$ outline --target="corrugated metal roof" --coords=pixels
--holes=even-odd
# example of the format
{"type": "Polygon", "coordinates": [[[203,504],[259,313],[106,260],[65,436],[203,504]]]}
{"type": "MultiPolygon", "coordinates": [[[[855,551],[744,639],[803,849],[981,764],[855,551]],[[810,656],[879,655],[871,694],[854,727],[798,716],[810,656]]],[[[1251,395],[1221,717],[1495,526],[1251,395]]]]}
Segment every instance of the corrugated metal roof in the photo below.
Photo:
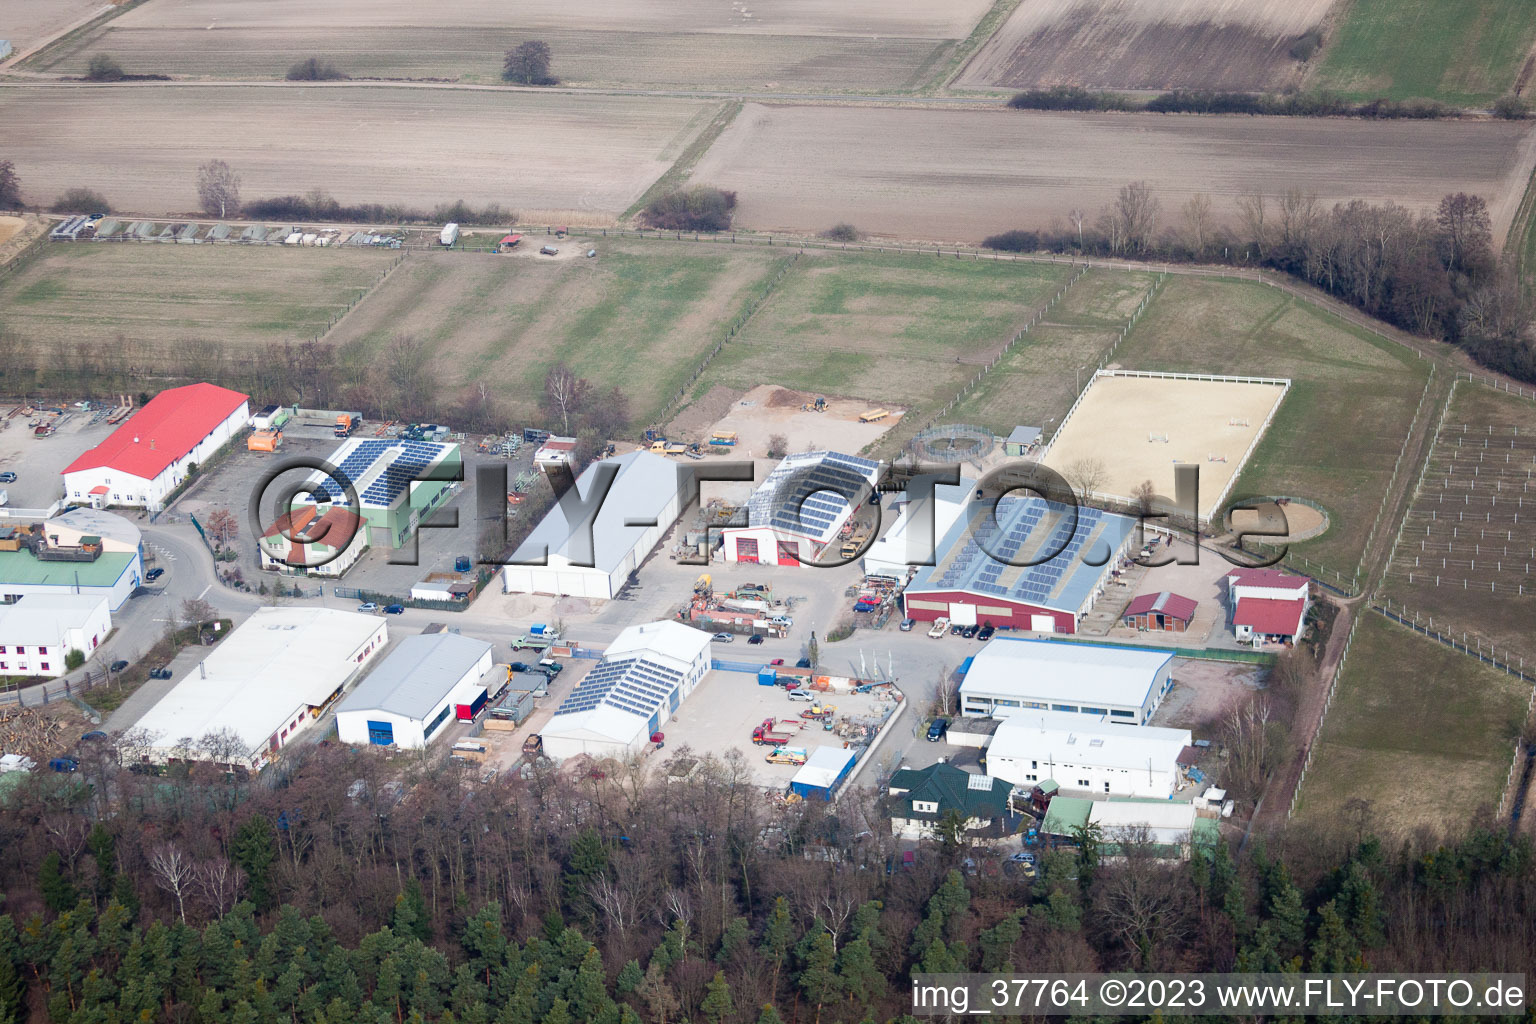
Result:
{"type": "Polygon", "coordinates": [[[337,707],[338,712],[379,710],[421,720],[433,710],[491,649],[490,643],[451,633],[437,633],[406,637],[337,707]]]}
{"type": "Polygon", "coordinates": [[[997,638],[988,642],[976,656],[961,686],[961,694],[998,695],[1075,704],[1140,706],[1173,654],[1112,645],[1015,638],[997,638]]]}

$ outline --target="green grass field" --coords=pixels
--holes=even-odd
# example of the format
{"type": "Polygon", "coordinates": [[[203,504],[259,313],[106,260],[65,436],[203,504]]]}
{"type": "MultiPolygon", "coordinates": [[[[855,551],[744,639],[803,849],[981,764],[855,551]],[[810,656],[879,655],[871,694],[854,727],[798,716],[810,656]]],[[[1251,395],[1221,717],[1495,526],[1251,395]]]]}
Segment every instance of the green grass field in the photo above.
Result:
{"type": "Polygon", "coordinates": [[[1349,576],[1354,572],[1376,516],[1379,502],[1422,394],[1430,366],[1407,351],[1282,292],[1257,283],[1171,275],[1138,324],[1116,352],[1115,361],[1127,369],[1291,378],[1293,385],[1234,489],[1233,496],[1291,496],[1311,499],[1328,509],[1331,525],[1323,536],[1292,546],[1292,550],[1349,576]]]}
{"type": "Polygon", "coordinates": [[[1402,833],[1421,825],[1458,826],[1477,808],[1498,804],[1530,696],[1529,685],[1405,629],[1372,612],[1364,611],[1302,791],[1296,818],[1303,824],[1336,818],[1350,799],[1369,793],[1371,826],[1383,834],[1402,833]]]}
{"type": "Polygon", "coordinates": [[[882,441],[882,454],[890,454],[933,411],[945,404],[1000,348],[1069,274],[1065,266],[983,261],[970,262],[866,253],[811,253],[802,257],[736,340],[727,345],[695,387],[696,396],[719,384],[744,390],[766,381],[797,389],[857,398],[913,410],[882,441]]]}
{"type": "Polygon", "coordinates": [[[1348,0],[1348,10],[1328,41],[1314,83],[1359,99],[1431,97],[1456,105],[1483,106],[1510,90],[1536,39],[1536,9],[1530,0],[1348,0]]]}

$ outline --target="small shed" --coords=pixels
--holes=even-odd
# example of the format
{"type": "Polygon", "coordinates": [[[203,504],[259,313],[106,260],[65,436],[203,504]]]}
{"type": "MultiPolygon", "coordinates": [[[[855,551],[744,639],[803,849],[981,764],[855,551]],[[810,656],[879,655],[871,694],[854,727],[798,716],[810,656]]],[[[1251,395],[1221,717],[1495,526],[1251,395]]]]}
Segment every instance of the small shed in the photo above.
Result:
{"type": "Polygon", "coordinates": [[[792,779],[790,785],[791,792],[805,799],[831,800],[837,788],[849,774],[856,760],[855,756],[851,751],[833,747],[818,747],[811,753],[806,762],[792,779]]]}
{"type": "Polygon", "coordinates": [[[1007,456],[1022,456],[1027,454],[1040,444],[1043,428],[1023,425],[1014,428],[1004,441],[1004,451],[1007,456]]]}
{"type": "Polygon", "coordinates": [[[1151,594],[1143,594],[1133,600],[1123,613],[1122,622],[1127,627],[1141,630],[1185,632],[1194,618],[1198,602],[1191,598],[1169,592],[1159,592],[1151,594]]]}

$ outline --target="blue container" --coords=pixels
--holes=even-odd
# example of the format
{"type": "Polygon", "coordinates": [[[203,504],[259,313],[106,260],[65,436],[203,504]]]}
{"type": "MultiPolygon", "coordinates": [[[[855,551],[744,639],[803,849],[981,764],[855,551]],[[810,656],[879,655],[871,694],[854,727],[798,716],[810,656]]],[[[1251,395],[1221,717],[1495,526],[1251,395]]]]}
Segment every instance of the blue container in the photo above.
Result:
{"type": "Polygon", "coordinates": [[[759,670],[758,675],[758,681],[760,686],[772,686],[776,685],[776,669],[771,666],[766,666],[759,670]]]}

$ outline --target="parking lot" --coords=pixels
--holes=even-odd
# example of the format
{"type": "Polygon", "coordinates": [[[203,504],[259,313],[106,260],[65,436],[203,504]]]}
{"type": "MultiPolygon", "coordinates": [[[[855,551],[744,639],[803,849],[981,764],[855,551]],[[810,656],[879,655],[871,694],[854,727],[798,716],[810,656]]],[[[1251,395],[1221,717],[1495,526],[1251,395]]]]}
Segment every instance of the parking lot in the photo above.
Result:
{"type": "Polygon", "coordinates": [[[67,465],[109,435],[115,427],[102,422],[91,426],[89,413],[75,414],[53,434],[44,438],[35,438],[27,426],[27,419],[21,415],[8,419],[0,412],[0,472],[13,472],[18,476],[14,482],[0,485],[7,493],[7,505],[18,508],[44,508],[63,496],[63,480],[60,474],[67,465]]]}
{"type": "Polygon", "coordinates": [[[878,691],[867,694],[845,692],[817,694],[816,702],[792,700],[781,686],[760,686],[756,677],[742,672],[716,671],[707,675],[697,690],[682,703],[674,718],[663,726],[668,753],[686,747],[698,754],[721,756],[734,749],[742,754],[760,786],[782,791],[799,769],[794,765],[768,764],[765,758],[774,747],[754,745],[751,740],[752,731],[766,719],[794,720],[803,724],[786,732],[794,737],[785,745],[811,753],[819,746],[850,747],[855,740],[839,733],[851,731],[850,726],[864,727],[871,738],[885,717],[894,712],[898,704],[889,694],[878,691]],[[800,717],[804,711],[823,700],[836,707],[832,731],[824,730],[822,722],[800,717]]]}

